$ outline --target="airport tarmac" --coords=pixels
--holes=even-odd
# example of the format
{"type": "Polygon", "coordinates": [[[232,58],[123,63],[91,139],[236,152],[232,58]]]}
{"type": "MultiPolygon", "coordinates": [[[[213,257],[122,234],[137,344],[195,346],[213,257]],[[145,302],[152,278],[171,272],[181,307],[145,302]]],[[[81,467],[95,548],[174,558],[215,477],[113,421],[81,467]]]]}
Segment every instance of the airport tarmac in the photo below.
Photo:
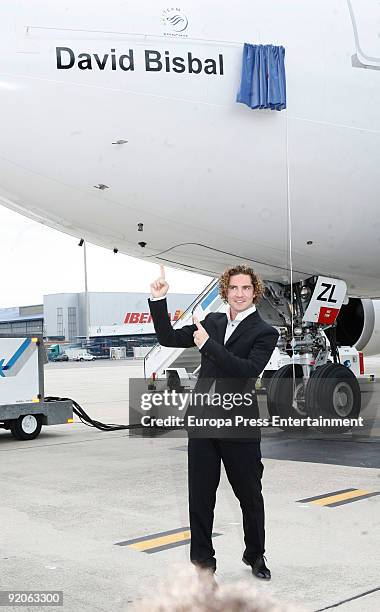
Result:
{"type": "MultiPolygon", "coordinates": [[[[174,581],[178,565],[188,565],[189,544],[186,469],[186,440],[169,434],[153,438],[131,436],[128,431],[103,432],[80,423],[76,418],[73,424],[45,427],[36,441],[16,442],[8,431],[0,430],[1,515],[2,541],[0,546],[1,586],[2,590],[59,590],[64,592],[64,609],[70,612],[121,611],[129,608],[140,599],[156,592],[157,584],[169,575],[174,581]]],[[[264,469],[263,486],[266,509],[266,554],[272,573],[272,582],[262,584],[241,561],[243,542],[240,507],[223,472],[218,494],[214,528],[214,543],[218,563],[217,580],[221,585],[243,579],[252,582],[259,590],[309,611],[337,608],[347,611],[377,612],[380,608],[379,552],[380,482],[380,418],[375,383],[368,382],[371,399],[365,403],[364,416],[368,416],[369,427],[362,433],[325,436],[309,432],[301,438],[273,429],[264,432],[262,446],[264,469]]],[[[142,361],[98,362],[48,364],[45,369],[45,394],[74,398],[92,418],[108,423],[128,424],[128,380],[142,376],[142,361]]],[[[380,377],[379,357],[366,359],[366,371],[380,377]]]]}

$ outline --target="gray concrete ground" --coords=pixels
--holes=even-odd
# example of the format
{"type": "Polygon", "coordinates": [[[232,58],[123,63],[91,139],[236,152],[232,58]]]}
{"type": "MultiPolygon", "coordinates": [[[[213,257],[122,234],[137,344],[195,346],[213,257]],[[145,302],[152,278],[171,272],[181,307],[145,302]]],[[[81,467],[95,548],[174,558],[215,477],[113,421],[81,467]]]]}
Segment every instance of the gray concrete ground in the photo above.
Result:
{"type": "MultiPolygon", "coordinates": [[[[175,564],[188,564],[189,545],[185,545],[150,554],[116,543],[188,526],[185,440],[166,436],[152,439],[131,437],[127,431],[103,432],[87,427],[76,420],[75,424],[45,427],[37,440],[17,443],[7,431],[0,430],[1,523],[2,533],[0,548],[1,589],[64,590],[64,611],[124,611],[140,598],[155,592],[157,583],[168,574],[175,580],[175,564]]],[[[217,579],[221,584],[243,579],[257,583],[257,588],[287,602],[295,602],[306,610],[315,611],[332,606],[348,611],[379,611],[380,591],[362,595],[379,587],[379,514],[380,495],[334,507],[303,503],[298,500],[351,488],[372,492],[380,490],[379,470],[374,466],[379,456],[378,415],[376,401],[371,408],[375,425],[369,437],[322,440],[315,436],[305,442],[276,431],[265,432],[262,445],[265,465],[263,484],[266,505],[267,557],[273,576],[270,583],[261,584],[240,561],[243,545],[240,509],[224,473],[219,487],[214,529],[222,535],[215,538],[218,567],[217,579]],[[316,447],[323,444],[325,458],[316,447]]],[[[77,400],[93,418],[112,423],[128,423],[128,379],[142,375],[142,364],[138,362],[50,363],[45,370],[46,395],[68,396],[77,400]]],[[[380,374],[380,359],[367,360],[367,371],[380,374]]]]}

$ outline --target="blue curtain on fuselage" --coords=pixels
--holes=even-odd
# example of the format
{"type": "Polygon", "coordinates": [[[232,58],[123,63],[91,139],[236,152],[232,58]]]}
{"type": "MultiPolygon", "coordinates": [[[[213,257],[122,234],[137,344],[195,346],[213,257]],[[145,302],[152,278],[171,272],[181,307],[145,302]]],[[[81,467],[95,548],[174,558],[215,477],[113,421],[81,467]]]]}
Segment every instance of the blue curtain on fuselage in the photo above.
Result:
{"type": "Polygon", "coordinates": [[[243,62],[240,89],[237,96],[237,102],[245,104],[254,109],[261,109],[282,110],[286,108],[286,90],[285,67],[284,59],[285,55],[285,49],[283,46],[265,45],[255,45],[245,43],[243,51],[243,62]]]}

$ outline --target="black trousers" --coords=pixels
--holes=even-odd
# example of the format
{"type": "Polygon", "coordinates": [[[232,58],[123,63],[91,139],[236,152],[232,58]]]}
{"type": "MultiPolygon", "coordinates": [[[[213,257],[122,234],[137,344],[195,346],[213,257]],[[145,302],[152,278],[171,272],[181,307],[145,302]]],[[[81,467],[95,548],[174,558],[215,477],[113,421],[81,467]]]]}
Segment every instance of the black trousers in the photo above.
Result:
{"type": "Polygon", "coordinates": [[[188,465],[189,507],[191,538],[190,558],[192,562],[211,566],[215,564],[214,550],[211,536],[212,532],[217,489],[220,480],[221,460],[224,465],[228,479],[239,502],[242,510],[245,547],[244,554],[248,560],[254,561],[258,555],[263,554],[265,549],[264,510],[261,482],[263,467],[261,460],[260,440],[246,440],[210,439],[190,438],[188,442],[188,465]]]}

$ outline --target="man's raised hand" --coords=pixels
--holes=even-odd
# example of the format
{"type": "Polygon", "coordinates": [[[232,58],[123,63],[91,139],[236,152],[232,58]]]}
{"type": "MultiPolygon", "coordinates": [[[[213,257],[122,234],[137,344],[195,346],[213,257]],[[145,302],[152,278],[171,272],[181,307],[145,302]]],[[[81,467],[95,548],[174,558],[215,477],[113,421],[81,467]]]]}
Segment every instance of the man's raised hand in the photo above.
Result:
{"type": "Polygon", "coordinates": [[[209,336],[207,332],[201,324],[199,320],[196,316],[193,316],[193,323],[197,326],[197,330],[193,333],[194,343],[195,343],[197,347],[201,347],[207,340],[209,336]]]}
{"type": "Polygon", "coordinates": [[[160,265],[160,275],[155,281],[150,284],[150,288],[152,296],[156,298],[163,297],[168,293],[169,286],[165,278],[165,270],[163,265],[160,265]]]}

